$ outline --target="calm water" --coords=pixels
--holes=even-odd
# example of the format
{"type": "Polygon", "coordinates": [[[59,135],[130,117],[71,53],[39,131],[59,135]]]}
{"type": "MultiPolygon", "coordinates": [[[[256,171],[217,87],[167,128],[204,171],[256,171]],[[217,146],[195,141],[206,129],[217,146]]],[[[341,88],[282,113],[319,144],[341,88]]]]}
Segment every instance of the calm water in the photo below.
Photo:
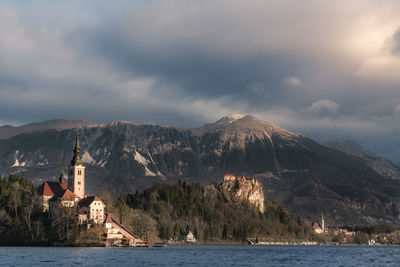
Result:
{"type": "Polygon", "coordinates": [[[251,246],[229,245],[178,245],[165,248],[88,248],[6,247],[0,247],[0,265],[5,266],[110,266],[188,266],[192,265],[201,266],[309,266],[400,266],[400,247],[339,246],[251,246]]]}

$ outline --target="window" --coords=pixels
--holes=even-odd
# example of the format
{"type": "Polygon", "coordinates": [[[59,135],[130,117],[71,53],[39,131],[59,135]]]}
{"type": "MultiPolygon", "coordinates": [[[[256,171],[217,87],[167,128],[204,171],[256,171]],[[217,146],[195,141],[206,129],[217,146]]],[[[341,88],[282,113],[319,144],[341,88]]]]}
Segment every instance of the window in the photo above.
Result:
{"type": "Polygon", "coordinates": [[[81,170],[78,170],[78,175],[81,175],[82,174],[81,170]]]}
{"type": "Polygon", "coordinates": [[[81,183],[82,182],[78,181],[78,185],[81,185],[81,183]]]}

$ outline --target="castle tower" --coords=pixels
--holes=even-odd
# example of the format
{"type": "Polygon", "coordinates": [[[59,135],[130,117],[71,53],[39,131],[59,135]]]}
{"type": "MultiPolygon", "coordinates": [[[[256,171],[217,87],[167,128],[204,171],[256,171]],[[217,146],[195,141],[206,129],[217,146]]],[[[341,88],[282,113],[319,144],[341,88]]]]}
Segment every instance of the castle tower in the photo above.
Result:
{"type": "Polygon", "coordinates": [[[75,193],[75,194],[81,198],[85,198],[85,168],[83,165],[81,158],[79,140],[79,136],[77,136],[74,151],[73,149],[74,154],[69,167],[68,168],[68,189],[75,193]]]}
{"type": "Polygon", "coordinates": [[[321,222],[321,229],[324,233],[325,229],[325,223],[323,213],[322,211],[321,222]]]}

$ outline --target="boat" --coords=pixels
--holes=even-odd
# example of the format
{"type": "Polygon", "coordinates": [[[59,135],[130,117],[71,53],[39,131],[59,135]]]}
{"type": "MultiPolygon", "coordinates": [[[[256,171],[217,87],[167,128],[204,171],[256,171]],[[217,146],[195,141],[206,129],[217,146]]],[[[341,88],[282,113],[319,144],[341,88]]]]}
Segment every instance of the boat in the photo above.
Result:
{"type": "Polygon", "coordinates": [[[149,247],[149,244],[146,242],[142,242],[138,241],[134,243],[133,246],[134,247],[149,247]]]}
{"type": "Polygon", "coordinates": [[[167,244],[162,242],[155,242],[152,247],[167,247],[167,244]]]}

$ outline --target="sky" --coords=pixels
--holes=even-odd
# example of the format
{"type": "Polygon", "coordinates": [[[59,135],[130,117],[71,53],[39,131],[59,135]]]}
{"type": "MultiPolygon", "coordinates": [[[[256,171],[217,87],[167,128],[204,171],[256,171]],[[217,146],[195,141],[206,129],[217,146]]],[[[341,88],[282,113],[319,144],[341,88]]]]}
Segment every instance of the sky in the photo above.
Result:
{"type": "Polygon", "coordinates": [[[400,163],[400,15],[400,1],[354,0],[338,1],[316,0],[291,1],[285,0],[155,0],[151,1],[55,0],[21,1],[2,0],[0,4],[0,124],[18,125],[58,118],[71,119],[80,118],[96,122],[126,120],[141,123],[195,127],[214,121],[230,113],[252,114],[293,131],[302,133],[320,142],[331,140],[354,140],[374,152],[400,163]]]}

